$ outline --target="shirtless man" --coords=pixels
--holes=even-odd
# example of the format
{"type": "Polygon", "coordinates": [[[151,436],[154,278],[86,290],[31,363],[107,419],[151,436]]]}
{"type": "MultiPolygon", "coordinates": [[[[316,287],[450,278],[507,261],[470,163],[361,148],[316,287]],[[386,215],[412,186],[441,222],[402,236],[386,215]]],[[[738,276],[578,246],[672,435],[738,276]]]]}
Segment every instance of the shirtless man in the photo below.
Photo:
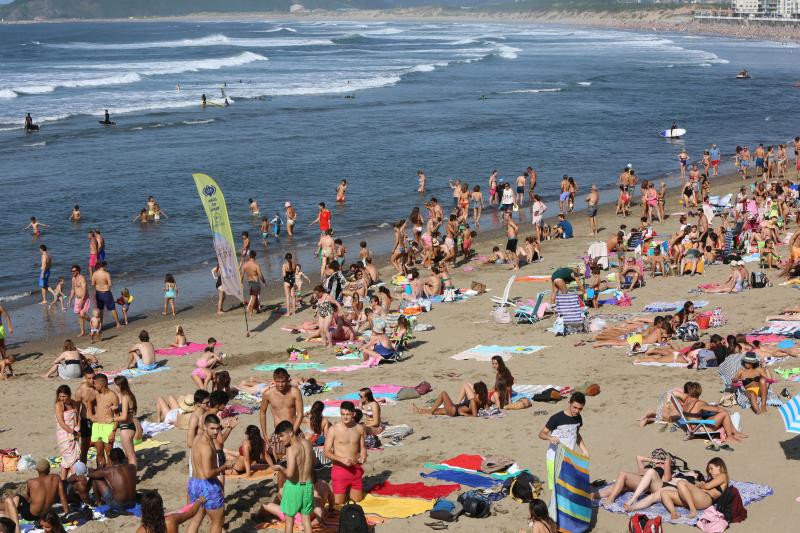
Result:
{"type": "Polygon", "coordinates": [[[289,533],[293,531],[295,516],[299,511],[301,518],[303,531],[312,532],[311,516],[314,509],[314,496],[313,467],[315,458],[310,441],[302,437],[298,437],[292,422],[285,420],[276,425],[274,434],[279,443],[286,451],[286,466],[275,464],[268,453],[266,457],[269,464],[285,478],[281,500],[280,509],[285,518],[285,532],[289,533]]]}
{"type": "Polygon", "coordinates": [[[293,426],[295,433],[299,430],[303,417],[303,403],[302,396],[298,388],[291,385],[289,373],[283,368],[278,368],[273,373],[273,381],[274,385],[263,392],[259,413],[260,430],[269,444],[269,450],[277,460],[277,455],[282,455],[284,451],[277,436],[273,434],[270,439],[267,429],[267,411],[271,408],[274,428],[284,421],[289,421],[293,426]]]}
{"type": "Polygon", "coordinates": [[[49,280],[52,263],[52,259],[47,249],[46,245],[40,245],[39,247],[41,254],[40,276],[38,281],[38,285],[42,294],[42,299],[41,304],[46,305],[47,303],[47,296],[49,285],[49,280]]]}
{"type": "Polygon", "coordinates": [[[423,171],[424,170],[419,170],[417,173],[419,184],[417,192],[421,194],[425,192],[425,189],[426,177],[423,171]]]}
{"type": "Polygon", "coordinates": [[[13,377],[13,369],[11,369],[11,365],[16,362],[15,356],[6,354],[5,339],[6,335],[14,334],[10,314],[0,305],[0,380],[6,380],[6,368],[9,368],[9,374],[13,377]],[[6,324],[8,329],[6,332],[6,324]]]}
{"type": "Polygon", "coordinates": [[[81,462],[86,463],[87,459],[88,451],[91,445],[92,423],[90,418],[91,406],[95,400],[97,393],[94,387],[95,372],[93,368],[88,367],[83,370],[83,380],[75,392],[75,400],[79,405],[79,409],[81,445],[81,451],[80,458],[81,462]]]}
{"type": "Polygon", "coordinates": [[[432,216],[437,226],[442,223],[444,215],[443,214],[443,210],[436,197],[432,197],[429,203],[429,207],[432,216]]]}
{"type": "Polygon", "coordinates": [[[191,460],[192,470],[188,483],[188,492],[189,502],[193,503],[199,499],[206,498],[201,508],[189,524],[186,533],[197,533],[207,514],[210,520],[210,533],[222,533],[224,524],[224,509],[225,505],[223,484],[219,481],[218,476],[233,467],[234,463],[230,461],[219,464],[216,444],[215,443],[220,433],[220,419],[214,414],[208,414],[204,417],[202,430],[198,433],[191,446],[191,460]]]}
{"type": "Polygon", "coordinates": [[[295,209],[289,201],[286,201],[284,205],[285,207],[285,212],[287,232],[289,236],[293,236],[293,228],[297,218],[297,214],[295,209]]]}
{"type": "MultiPolygon", "coordinates": [[[[202,432],[202,427],[203,421],[207,415],[216,415],[226,406],[229,399],[228,394],[222,391],[216,391],[210,394],[206,390],[199,389],[194,393],[195,407],[189,419],[187,431],[187,446],[191,449],[195,441],[202,432]]],[[[193,471],[193,464],[190,459],[189,466],[189,474],[192,475],[193,471]]]]}
{"type": "Polygon", "coordinates": [[[108,453],[112,465],[88,471],[87,476],[72,476],[75,488],[83,501],[88,501],[89,484],[90,482],[98,504],[102,503],[110,507],[112,511],[120,512],[136,504],[136,494],[137,472],[136,466],[128,463],[124,451],[120,448],[114,448],[108,453]]]}
{"type": "Polygon", "coordinates": [[[766,154],[763,144],[759,144],[754,153],[755,163],[755,175],[756,179],[762,176],[764,173],[766,154]]]}
{"type": "Polygon", "coordinates": [[[243,282],[246,281],[249,292],[250,298],[248,302],[247,308],[250,313],[254,314],[260,310],[259,296],[262,285],[266,285],[266,281],[256,260],[256,252],[252,249],[249,253],[249,259],[242,264],[241,278],[243,282]]]}
{"type": "Polygon", "coordinates": [[[524,202],[524,195],[527,179],[527,173],[523,173],[516,177],[516,203],[521,206],[524,202]]]}
{"type": "Polygon", "coordinates": [[[322,233],[318,242],[317,254],[319,254],[321,261],[320,278],[324,277],[325,270],[334,259],[335,253],[335,242],[331,235],[331,230],[327,230],[322,233]]]}
{"type": "Polygon", "coordinates": [[[346,500],[361,501],[363,497],[363,465],[366,461],[367,455],[364,426],[355,422],[355,405],[349,401],[344,401],[340,406],[341,420],[331,427],[326,435],[323,454],[333,462],[331,474],[332,488],[334,493],[335,505],[342,506],[346,500]]]}
{"type": "Polygon", "coordinates": [[[256,217],[260,215],[260,210],[256,200],[255,200],[251,198],[249,199],[248,199],[250,215],[256,217]]]}
{"type": "Polygon", "coordinates": [[[518,225],[513,219],[511,213],[507,213],[507,234],[506,257],[507,261],[511,266],[507,269],[519,270],[519,264],[517,252],[518,234],[518,225]]]}
{"type": "Polygon", "coordinates": [[[563,175],[560,185],[559,207],[561,213],[565,213],[565,205],[569,208],[570,186],[567,175],[563,175]]]}
{"type": "Polygon", "coordinates": [[[94,229],[94,234],[97,245],[97,257],[99,261],[106,261],[105,242],[104,238],[101,234],[100,230],[94,229]]]}
{"type": "Polygon", "coordinates": [[[149,338],[149,334],[146,330],[142,330],[139,335],[139,342],[132,347],[129,351],[129,355],[126,368],[137,368],[144,371],[153,371],[157,366],[157,362],[155,356],[155,349],[149,338]]]}
{"type": "Polygon", "coordinates": [[[75,205],[68,220],[69,220],[73,222],[77,222],[81,220],[81,214],[79,205],[75,205]]]}
{"type": "Polygon", "coordinates": [[[795,137],[794,142],[794,146],[795,166],[797,172],[800,176],[800,137],[795,137]]]}
{"type": "Polygon", "coordinates": [[[587,209],[587,213],[590,223],[590,230],[592,235],[597,235],[598,233],[596,217],[599,201],[599,193],[596,185],[592,184],[590,193],[585,200],[588,204],[587,209]]]}
{"type": "Polygon", "coordinates": [[[535,201],[535,189],[537,177],[536,172],[531,166],[527,167],[527,172],[529,180],[529,202],[532,203],[535,201]]]}
{"type": "Polygon", "coordinates": [[[113,421],[113,415],[119,405],[119,399],[117,394],[108,388],[108,377],[104,374],[96,374],[94,378],[94,386],[96,393],[89,405],[90,409],[89,416],[92,422],[91,441],[97,452],[97,468],[103,468],[109,463],[108,454],[114,445],[115,436],[117,424],[113,421]]]}
{"type": "Polygon", "coordinates": [[[90,278],[93,274],[98,261],[98,249],[97,242],[94,231],[90,231],[88,234],[89,250],[89,272],[90,278]]]}
{"type": "Polygon", "coordinates": [[[112,290],[113,285],[111,277],[106,268],[107,264],[103,261],[97,262],[97,268],[91,276],[91,283],[95,288],[95,304],[100,313],[101,325],[103,318],[104,310],[110,310],[118,329],[122,327],[116,309],[115,301],[113,297],[112,290]]]}
{"type": "Polygon", "coordinates": [[[19,522],[20,518],[33,522],[37,521],[50,511],[57,498],[60,500],[65,514],[69,513],[69,507],[65,489],[59,476],[50,472],[50,462],[45,459],[39,459],[36,463],[37,477],[30,479],[26,482],[27,498],[20,495],[7,496],[3,502],[2,508],[6,516],[13,520],[16,525],[16,533],[20,532],[19,522]]]}
{"type": "Polygon", "coordinates": [[[242,234],[242,246],[240,250],[240,256],[243,262],[245,261],[248,256],[250,252],[250,241],[249,232],[245,231],[242,234]]]}
{"type": "Polygon", "coordinates": [[[77,265],[72,265],[71,270],[72,277],[71,284],[71,290],[69,295],[67,304],[70,305],[74,299],[73,311],[78,317],[78,321],[80,329],[80,336],[85,336],[85,323],[90,319],[88,314],[90,305],[90,301],[85,277],[81,273],[81,268],[77,265]]]}

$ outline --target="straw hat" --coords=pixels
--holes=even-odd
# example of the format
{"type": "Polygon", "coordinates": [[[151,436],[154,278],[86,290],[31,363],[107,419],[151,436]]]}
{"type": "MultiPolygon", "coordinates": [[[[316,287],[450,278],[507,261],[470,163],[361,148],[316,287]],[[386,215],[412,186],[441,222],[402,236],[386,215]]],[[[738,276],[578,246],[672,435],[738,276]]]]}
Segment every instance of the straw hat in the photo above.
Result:
{"type": "Polygon", "coordinates": [[[191,412],[195,409],[195,404],[193,395],[188,394],[183,396],[178,399],[178,404],[181,409],[185,412],[191,412]]]}

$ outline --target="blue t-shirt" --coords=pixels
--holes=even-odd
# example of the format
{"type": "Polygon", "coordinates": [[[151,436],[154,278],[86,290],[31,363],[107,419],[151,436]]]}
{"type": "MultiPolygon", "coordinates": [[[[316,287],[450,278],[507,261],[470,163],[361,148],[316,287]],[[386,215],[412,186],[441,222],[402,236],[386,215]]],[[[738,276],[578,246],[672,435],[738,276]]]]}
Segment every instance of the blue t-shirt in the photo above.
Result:
{"type": "Polygon", "coordinates": [[[571,224],[568,221],[564,220],[557,223],[557,227],[561,228],[563,232],[563,238],[568,239],[573,237],[573,229],[571,224]]]}
{"type": "Polygon", "coordinates": [[[717,148],[712,148],[709,152],[711,160],[716,161],[720,160],[720,150],[717,148]]]}

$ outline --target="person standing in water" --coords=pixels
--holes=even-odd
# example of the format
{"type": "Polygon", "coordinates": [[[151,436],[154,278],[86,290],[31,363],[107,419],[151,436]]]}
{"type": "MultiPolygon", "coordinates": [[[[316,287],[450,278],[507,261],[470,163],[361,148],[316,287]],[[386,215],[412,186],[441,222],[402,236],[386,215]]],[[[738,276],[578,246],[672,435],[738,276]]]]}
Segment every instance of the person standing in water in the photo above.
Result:
{"type": "Polygon", "coordinates": [[[205,94],[203,93],[201,96],[201,106],[205,107],[207,104],[207,99],[205,94]]]}
{"type": "Polygon", "coordinates": [[[79,205],[75,205],[68,220],[72,221],[73,222],[78,222],[80,221],[82,216],[81,214],[79,205]]]}
{"type": "Polygon", "coordinates": [[[107,109],[104,110],[104,115],[103,124],[108,125],[112,124],[111,123],[110,117],[109,113],[107,109]]]}
{"type": "Polygon", "coordinates": [[[337,187],[336,200],[339,203],[345,203],[345,195],[347,187],[347,180],[343,179],[337,187]]]}
{"type": "Polygon", "coordinates": [[[42,223],[35,218],[37,217],[31,217],[30,222],[23,230],[23,231],[27,229],[32,229],[33,233],[34,240],[38,238],[41,234],[40,227],[48,227],[48,225],[42,223]]]}
{"type": "Polygon", "coordinates": [[[41,291],[42,297],[41,304],[46,305],[47,303],[47,296],[49,285],[49,280],[52,263],[51,257],[45,245],[40,245],[39,247],[41,254],[40,277],[39,275],[38,285],[41,291]]]}
{"type": "Polygon", "coordinates": [[[297,214],[294,208],[290,202],[286,201],[284,205],[285,209],[286,219],[286,224],[287,232],[290,237],[293,235],[293,228],[296,221],[297,214]]]}
{"type": "Polygon", "coordinates": [[[260,211],[259,207],[257,203],[254,199],[250,198],[248,199],[250,214],[251,216],[256,217],[260,215],[260,211]]]}
{"type": "Polygon", "coordinates": [[[421,194],[425,193],[425,189],[426,177],[422,169],[417,172],[419,183],[417,192],[421,194]]]}

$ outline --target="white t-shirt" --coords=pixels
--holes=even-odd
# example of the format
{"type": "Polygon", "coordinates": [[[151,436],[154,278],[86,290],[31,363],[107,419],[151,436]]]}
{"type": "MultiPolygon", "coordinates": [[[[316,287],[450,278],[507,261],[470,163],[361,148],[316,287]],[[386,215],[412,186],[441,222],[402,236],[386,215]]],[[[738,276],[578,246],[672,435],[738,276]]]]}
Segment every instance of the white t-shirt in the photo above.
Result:
{"type": "Polygon", "coordinates": [[[513,204],[514,202],[514,194],[513,190],[509,187],[508,187],[503,190],[501,203],[504,204],[513,204]]]}

